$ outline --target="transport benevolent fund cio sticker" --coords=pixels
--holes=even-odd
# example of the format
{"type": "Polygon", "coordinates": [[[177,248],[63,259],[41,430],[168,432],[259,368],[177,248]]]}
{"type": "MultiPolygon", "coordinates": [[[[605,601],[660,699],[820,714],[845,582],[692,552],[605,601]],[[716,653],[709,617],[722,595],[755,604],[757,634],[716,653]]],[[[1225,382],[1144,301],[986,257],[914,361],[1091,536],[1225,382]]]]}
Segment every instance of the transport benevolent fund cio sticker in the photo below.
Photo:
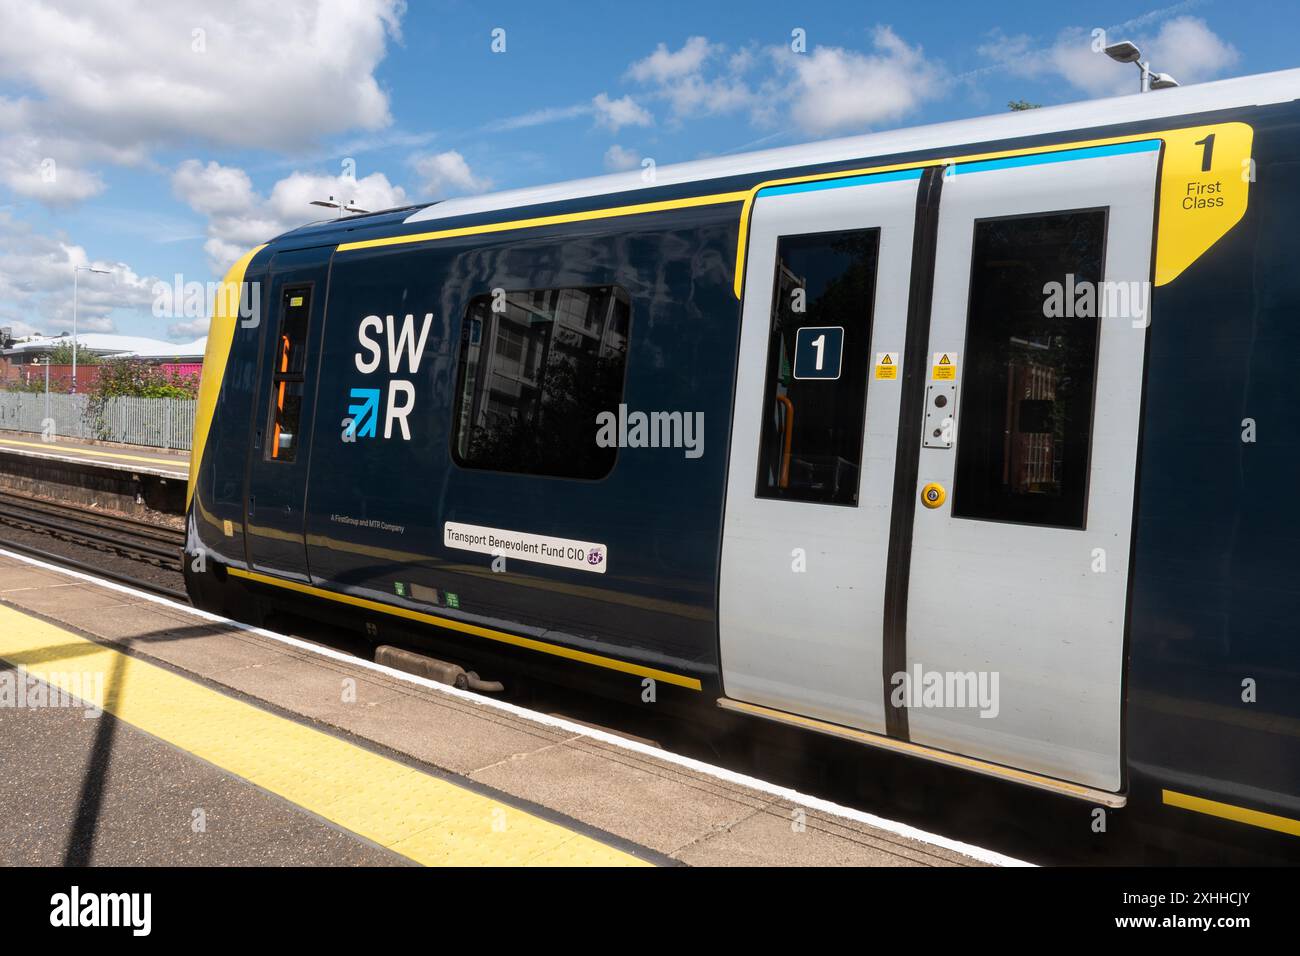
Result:
{"type": "Polygon", "coordinates": [[[444,543],[446,547],[540,563],[597,573],[605,573],[607,562],[607,549],[603,544],[529,533],[450,522],[444,522],[444,543]]]}

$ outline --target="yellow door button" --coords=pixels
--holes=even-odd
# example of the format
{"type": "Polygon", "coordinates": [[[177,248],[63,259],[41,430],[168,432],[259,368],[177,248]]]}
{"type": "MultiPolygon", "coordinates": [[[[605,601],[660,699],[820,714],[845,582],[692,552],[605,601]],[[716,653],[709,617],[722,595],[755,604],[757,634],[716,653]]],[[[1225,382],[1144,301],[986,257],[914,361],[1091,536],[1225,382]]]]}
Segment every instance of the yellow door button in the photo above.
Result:
{"type": "Polygon", "coordinates": [[[946,491],[941,485],[932,482],[924,486],[921,493],[922,502],[928,508],[934,509],[939,507],[946,501],[946,491]]]}

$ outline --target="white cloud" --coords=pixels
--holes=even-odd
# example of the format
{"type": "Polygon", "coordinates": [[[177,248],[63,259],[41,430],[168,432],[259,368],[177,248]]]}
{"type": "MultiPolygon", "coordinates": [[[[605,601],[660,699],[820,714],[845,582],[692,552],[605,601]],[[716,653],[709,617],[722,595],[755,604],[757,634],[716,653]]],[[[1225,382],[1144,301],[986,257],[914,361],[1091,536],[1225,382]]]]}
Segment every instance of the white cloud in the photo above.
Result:
{"type": "Polygon", "coordinates": [[[1132,66],[1118,64],[1102,53],[1092,51],[1092,37],[1081,29],[1069,31],[1061,35],[1042,59],[1039,66],[1031,68],[1036,75],[1055,74],[1071,85],[1093,96],[1107,96],[1138,91],[1138,71],[1132,66]]]}
{"type": "Polygon", "coordinates": [[[1169,73],[1183,84],[1202,82],[1219,76],[1239,61],[1238,51],[1212,31],[1203,19],[1191,17],[1181,17],[1165,23],[1159,32],[1144,48],[1156,69],[1169,73]]]}
{"type": "Polygon", "coordinates": [[[707,80],[700,76],[689,76],[664,90],[674,114],[678,119],[718,115],[757,106],[756,94],[743,80],[734,77],[720,76],[707,80]]]}
{"type": "Polygon", "coordinates": [[[178,166],[172,176],[172,190],[177,197],[208,218],[204,248],[214,273],[221,275],[250,248],[291,229],[329,216],[329,210],[311,205],[312,200],[326,200],[331,197],[370,212],[409,204],[409,198],[401,187],[393,185],[383,173],[376,172],[362,178],[323,175],[296,171],[276,182],[265,198],[254,190],[248,176],[241,168],[189,159],[178,166]]]}
{"type": "Polygon", "coordinates": [[[636,151],[625,148],[615,143],[604,153],[604,163],[606,168],[611,171],[625,171],[638,167],[641,161],[641,155],[636,151]]]}
{"type": "Polygon", "coordinates": [[[11,142],[0,157],[0,181],[17,195],[53,206],[77,203],[97,195],[106,188],[103,179],[98,173],[67,164],[61,165],[52,157],[40,157],[30,152],[24,153],[11,142]]]}
{"type": "MultiPolygon", "coordinates": [[[[1007,36],[996,33],[978,51],[998,67],[1014,74],[1034,79],[1057,77],[1091,97],[1138,93],[1138,70],[1132,65],[1117,63],[1095,49],[1091,31],[1076,27],[1065,30],[1046,49],[1035,49],[1032,38],[1025,35],[1007,36]]],[[[1223,40],[1201,18],[1182,16],[1165,21],[1155,33],[1141,32],[1130,34],[1112,30],[1107,42],[1129,39],[1138,44],[1154,70],[1172,74],[1183,86],[1219,77],[1239,61],[1239,53],[1231,44],[1223,40]]],[[[1144,25],[1155,19],[1147,15],[1132,22],[1144,25]]]]}
{"type": "Polygon", "coordinates": [[[388,98],[374,76],[390,38],[399,38],[403,0],[285,0],[270,5],[256,0],[236,0],[215,6],[202,0],[170,0],[165,4],[79,4],[68,10],[35,0],[0,0],[0,17],[11,27],[0,31],[0,77],[23,92],[0,103],[0,182],[21,195],[53,203],[75,201],[95,195],[104,185],[93,167],[101,163],[142,164],[155,148],[200,142],[223,146],[292,151],[348,129],[377,130],[390,124],[388,98]],[[43,173],[43,162],[53,159],[59,172],[51,182],[43,173]]]}
{"type": "Polygon", "coordinates": [[[614,101],[603,91],[592,100],[598,125],[605,127],[614,132],[625,126],[648,126],[653,124],[653,118],[650,113],[634,101],[629,94],[614,101]]]}
{"type": "Polygon", "coordinates": [[[588,115],[594,110],[590,103],[580,103],[566,107],[552,107],[539,109],[493,122],[487,125],[486,129],[495,132],[527,128],[588,115]]]}
{"type": "Polygon", "coordinates": [[[193,341],[207,334],[210,326],[210,318],[202,318],[193,320],[174,323],[167,327],[167,339],[178,342],[186,342],[193,341]]]}
{"type": "Polygon", "coordinates": [[[691,36],[677,52],[669,51],[667,44],[660,43],[653,53],[629,66],[628,75],[640,83],[668,83],[699,72],[707,59],[723,49],[718,44],[710,43],[705,36],[691,36]]]}
{"type": "Polygon", "coordinates": [[[139,275],[129,264],[90,258],[82,247],[70,243],[65,238],[37,232],[29,225],[0,210],[0,325],[14,327],[16,334],[71,332],[73,315],[73,267],[82,266],[109,271],[109,275],[81,273],[78,277],[77,332],[114,332],[113,311],[126,309],[148,317],[153,299],[152,288],[156,280],[139,275]]]}
{"type": "Polygon", "coordinates": [[[897,121],[918,108],[922,101],[940,94],[944,71],[925,57],[920,47],[907,44],[888,26],[877,26],[872,34],[872,49],[866,52],[820,45],[801,55],[779,44],[761,50],[751,45],[734,51],[700,36],[691,37],[676,51],[661,43],[649,56],[634,62],[627,71],[628,78],[648,87],[650,96],[667,101],[674,122],[744,111],[756,125],[767,126],[782,122],[814,135],[863,129],[880,123],[897,121]],[[768,73],[754,75],[763,66],[768,73]]]}
{"type": "Polygon", "coordinates": [[[517,130],[594,115],[596,123],[615,132],[625,126],[648,126],[653,124],[654,117],[628,94],[615,100],[603,91],[589,101],[568,106],[542,108],[491,122],[484,127],[489,132],[500,132],[517,130]]]}
{"type": "Polygon", "coordinates": [[[41,111],[51,124],[77,127],[103,141],[122,145],[196,138],[238,146],[296,146],[312,141],[322,134],[357,127],[373,130],[389,123],[388,102],[372,73],[384,55],[387,37],[400,35],[398,20],[405,6],[394,0],[352,0],[346,3],[299,1],[268,4],[255,0],[236,0],[215,7],[201,0],[172,0],[168,4],[82,5],[74,14],[35,0],[5,0],[6,22],[23,28],[0,31],[0,73],[39,93],[41,111]]]}
{"type": "Polygon", "coordinates": [[[311,205],[312,201],[326,199],[331,196],[352,206],[371,212],[410,204],[410,200],[402,187],[391,184],[383,173],[375,172],[361,178],[295,172],[276,182],[272,188],[266,207],[290,229],[307,222],[331,215],[332,211],[311,205]]]}
{"type": "Polygon", "coordinates": [[[461,153],[453,150],[434,154],[416,155],[408,161],[422,180],[421,192],[431,198],[444,198],[452,194],[481,193],[491,188],[491,180],[475,175],[461,153]]]}
{"type": "Polygon", "coordinates": [[[670,51],[662,41],[651,54],[643,59],[635,62],[629,67],[628,75],[637,82],[665,85],[699,73],[708,59],[722,50],[722,46],[710,43],[704,36],[694,36],[689,38],[678,51],[670,51]]]}
{"type": "Polygon", "coordinates": [[[752,47],[746,47],[731,55],[728,60],[728,68],[734,74],[741,74],[750,70],[756,63],[756,50],[752,47]]]}
{"type": "Polygon", "coordinates": [[[254,203],[254,192],[250,178],[241,168],[223,166],[212,160],[205,165],[195,158],[181,163],[173,174],[172,185],[175,194],[197,211],[207,214],[242,213],[254,203]]]}
{"type": "Polygon", "coordinates": [[[679,50],[671,51],[662,43],[648,56],[632,64],[626,73],[629,78],[651,88],[653,96],[667,101],[675,120],[722,114],[757,106],[757,96],[740,75],[752,65],[752,54],[744,50],[723,62],[726,46],[709,41],[700,35],[688,39],[679,50]]]}
{"type": "Polygon", "coordinates": [[[90,158],[84,147],[61,136],[40,137],[24,131],[0,118],[0,182],[18,195],[54,206],[76,203],[99,194],[105,188],[102,176],[84,167],[84,162],[90,158]],[[5,129],[16,130],[6,134],[5,129]]]}
{"type": "Polygon", "coordinates": [[[816,134],[862,129],[884,122],[896,121],[919,107],[923,100],[937,96],[942,90],[942,71],[925,57],[920,47],[907,45],[889,26],[878,26],[873,32],[874,53],[862,53],[841,48],[820,46],[805,54],[796,54],[783,47],[773,51],[782,70],[791,77],[784,94],[790,100],[790,118],[803,130],[816,134]]]}

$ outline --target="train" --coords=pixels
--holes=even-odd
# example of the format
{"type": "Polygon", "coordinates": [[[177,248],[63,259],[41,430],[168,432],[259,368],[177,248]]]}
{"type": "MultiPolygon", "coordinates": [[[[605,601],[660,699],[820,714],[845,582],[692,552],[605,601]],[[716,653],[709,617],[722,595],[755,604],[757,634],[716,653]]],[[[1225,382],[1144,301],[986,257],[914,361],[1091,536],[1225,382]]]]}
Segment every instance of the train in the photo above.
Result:
{"type": "Polygon", "coordinates": [[[1300,69],[692,162],[328,220],[292,230],[245,254],[230,270],[214,305],[198,401],[186,511],[186,587],[196,606],[251,622],[278,608],[357,627],[374,642],[417,640],[481,671],[556,674],[607,695],[671,704],[693,720],[721,712],[755,730],[775,723],[1054,794],[1111,815],[1132,807],[1174,829],[1295,853],[1300,833],[1300,501],[1288,491],[1300,467],[1300,421],[1286,402],[1300,363],[1300,69]]]}

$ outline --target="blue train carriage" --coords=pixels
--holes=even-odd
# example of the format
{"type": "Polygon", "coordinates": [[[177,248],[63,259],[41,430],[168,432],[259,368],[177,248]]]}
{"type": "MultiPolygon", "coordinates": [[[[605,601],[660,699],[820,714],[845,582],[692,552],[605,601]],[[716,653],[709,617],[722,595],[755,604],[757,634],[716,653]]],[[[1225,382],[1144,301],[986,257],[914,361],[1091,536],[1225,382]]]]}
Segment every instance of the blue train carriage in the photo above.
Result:
{"type": "Polygon", "coordinates": [[[1167,825],[1248,841],[1300,842],[1300,588],[1296,577],[1300,506],[1290,493],[1300,439],[1289,399],[1300,358],[1291,327],[1300,313],[1300,70],[856,138],[366,215],[303,227],[252,251],[232,268],[209,335],[190,485],[188,586],[197,604],[247,618],[279,604],[364,626],[373,636],[422,634],[459,659],[557,670],[619,694],[692,702],[831,734],[1115,808],[1141,804],[1167,825]]]}

